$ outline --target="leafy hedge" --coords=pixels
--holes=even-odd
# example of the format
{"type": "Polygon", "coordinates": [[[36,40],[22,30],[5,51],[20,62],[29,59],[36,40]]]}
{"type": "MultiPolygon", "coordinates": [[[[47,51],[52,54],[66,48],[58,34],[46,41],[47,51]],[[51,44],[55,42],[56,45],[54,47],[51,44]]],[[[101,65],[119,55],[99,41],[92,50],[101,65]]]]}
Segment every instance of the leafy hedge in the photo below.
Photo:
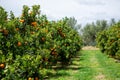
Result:
{"type": "Polygon", "coordinates": [[[98,45],[100,48],[102,52],[104,52],[109,55],[116,58],[120,59],[120,22],[118,22],[118,23],[111,27],[110,29],[106,30],[103,31],[99,33],[96,40],[97,40],[98,45]]]}
{"type": "Polygon", "coordinates": [[[57,62],[61,62],[63,64],[68,64],[71,60],[72,57],[76,56],[78,51],[81,49],[82,41],[79,35],[75,30],[68,26],[67,21],[70,18],[65,18],[61,20],[55,21],[49,21],[45,15],[41,15],[39,10],[41,6],[37,5],[32,6],[32,9],[25,5],[23,8],[22,15],[19,17],[15,17],[13,13],[11,11],[10,16],[8,19],[7,13],[1,6],[0,9],[0,79],[3,80],[27,80],[25,79],[32,80],[36,80],[40,79],[41,80],[45,77],[47,73],[47,69],[51,67],[53,65],[57,64],[57,62]]]}

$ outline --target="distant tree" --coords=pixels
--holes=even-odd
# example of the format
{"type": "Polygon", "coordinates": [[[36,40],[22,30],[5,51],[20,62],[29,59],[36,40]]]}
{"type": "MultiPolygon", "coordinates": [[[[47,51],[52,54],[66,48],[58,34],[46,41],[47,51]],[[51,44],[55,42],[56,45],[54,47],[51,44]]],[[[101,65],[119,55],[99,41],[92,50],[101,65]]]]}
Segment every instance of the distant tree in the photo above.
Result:
{"type": "Polygon", "coordinates": [[[81,36],[81,31],[80,31],[82,27],[81,24],[77,24],[75,28],[79,33],[81,36]]]}
{"type": "Polygon", "coordinates": [[[7,13],[0,5],[0,24],[2,25],[6,22],[7,18],[7,13]]]}
{"type": "Polygon", "coordinates": [[[108,28],[108,24],[106,20],[97,20],[96,22],[96,26],[99,32],[100,31],[101,31],[108,28]]]}
{"type": "Polygon", "coordinates": [[[15,16],[13,12],[11,10],[10,13],[10,20],[14,20],[15,18],[15,16]]]}
{"type": "Polygon", "coordinates": [[[112,18],[110,22],[110,26],[114,26],[112,25],[116,24],[116,22],[114,18],[112,18]]]}
{"type": "Polygon", "coordinates": [[[69,19],[68,17],[67,23],[69,26],[75,29],[77,22],[77,21],[74,17],[70,17],[69,19]]]}
{"type": "Polygon", "coordinates": [[[90,45],[95,46],[96,44],[96,40],[95,42],[97,33],[108,28],[108,24],[106,20],[97,20],[96,23],[92,22],[91,24],[87,24],[81,29],[83,41],[84,43],[84,45],[90,45]]]}
{"type": "Polygon", "coordinates": [[[66,16],[67,22],[67,24],[74,29],[80,33],[81,25],[82,24],[77,24],[77,20],[73,17],[67,18],[66,16]]]}

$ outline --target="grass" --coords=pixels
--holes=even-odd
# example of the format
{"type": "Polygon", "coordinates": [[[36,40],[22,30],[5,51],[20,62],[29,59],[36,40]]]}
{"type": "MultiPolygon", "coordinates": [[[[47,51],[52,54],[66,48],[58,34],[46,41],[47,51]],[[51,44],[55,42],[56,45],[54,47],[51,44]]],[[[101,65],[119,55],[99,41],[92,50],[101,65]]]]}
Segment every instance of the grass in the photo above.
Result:
{"type": "Polygon", "coordinates": [[[108,56],[104,54],[100,54],[100,52],[98,53],[99,55],[96,54],[96,58],[99,60],[99,64],[101,64],[100,67],[104,69],[103,74],[107,75],[106,76],[106,79],[109,80],[120,80],[120,63],[116,63],[115,61],[116,60],[112,58],[108,58],[108,56]]]}
{"type": "Polygon", "coordinates": [[[50,71],[48,79],[45,80],[120,80],[120,63],[115,63],[115,60],[111,58],[108,58],[108,56],[104,54],[103,54],[98,50],[84,50],[77,56],[79,57],[73,58],[73,60],[72,64],[71,64],[67,67],[63,68],[61,67],[57,67],[51,70],[50,71]],[[82,52],[82,56],[81,54],[82,52]]]}

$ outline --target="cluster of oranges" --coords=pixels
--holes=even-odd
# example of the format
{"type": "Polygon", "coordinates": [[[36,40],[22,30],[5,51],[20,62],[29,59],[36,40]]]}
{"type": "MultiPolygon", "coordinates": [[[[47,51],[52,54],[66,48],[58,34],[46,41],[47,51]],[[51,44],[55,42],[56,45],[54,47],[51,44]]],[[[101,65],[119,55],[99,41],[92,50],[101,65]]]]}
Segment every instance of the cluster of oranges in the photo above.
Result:
{"type": "Polygon", "coordinates": [[[65,34],[63,32],[62,34],[62,29],[58,29],[58,33],[59,33],[61,37],[65,38],[65,34]]]}
{"type": "MultiPolygon", "coordinates": [[[[31,22],[31,25],[35,27],[36,25],[37,27],[37,22],[33,21],[35,22],[31,22]]],[[[20,19],[19,22],[24,23],[26,21],[24,19],[20,19]]]]}
{"type": "Polygon", "coordinates": [[[8,35],[9,31],[6,29],[0,29],[0,32],[4,34],[6,37],[8,35]]]}
{"type": "MultiPolygon", "coordinates": [[[[28,80],[33,80],[33,78],[31,77],[29,77],[28,80]]],[[[39,78],[37,77],[35,77],[34,80],[39,80],[39,78]]]]}

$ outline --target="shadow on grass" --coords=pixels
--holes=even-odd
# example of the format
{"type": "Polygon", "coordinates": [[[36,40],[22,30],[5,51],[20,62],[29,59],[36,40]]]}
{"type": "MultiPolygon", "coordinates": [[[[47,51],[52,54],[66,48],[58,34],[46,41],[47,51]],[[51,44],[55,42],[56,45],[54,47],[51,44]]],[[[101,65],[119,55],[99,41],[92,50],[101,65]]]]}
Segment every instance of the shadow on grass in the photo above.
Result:
{"type": "Polygon", "coordinates": [[[70,74],[66,72],[62,72],[56,71],[56,73],[49,72],[48,75],[49,76],[44,79],[46,80],[50,80],[50,78],[53,78],[58,79],[60,77],[70,76],[70,74]]]}
{"type": "Polygon", "coordinates": [[[79,75],[83,75],[85,79],[85,77],[87,74],[90,74],[90,73],[87,73],[88,71],[91,71],[91,68],[90,67],[80,67],[80,66],[75,67],[75,66],[69,66],[69,67],[60,67],[60,66],[59,67],[58,66],[53,68],[55,70],[55,72],[50,72],[48,73],[48,77],[47,78],[45,78],[45,80],[51,80],[54,79],[54,80],[60,79],[60,78],[63,78],[63,77],[68,77],[68,78],[71,77],[71,74],[72,72],[78,71],[78,73],[74,73],[79,75]],[[71,72],[69,72],[68,70],[70,70],[71,72]],[[81,74],[78,74],[80,72],[81,74]],[[83,74],[85,74],[84,76],[83,74]],[[68,72],[67,71],[68,71],[68,72]],[[82,72],[82,73],[81,72],[82,72]]]}
{"type": "Polygon", "coordinates": [[[76,61],[80,61],[84,60],[84,59],[80,57],[81,58],[74,58],[71,60],[76,61]]]}
{"type": "Polygon", "coordinates": [[[61,67],[62,66],[53,67],[53,69],[57,71],[58,70],[78,70],[82,68],[82,67],[74,65],[69,65],[71,66],[61,67]]]}
{"type": "Polygon", "coordinates": [[[84,60],[84,58],[79,55],[78,56],[73,58],[72,61],[69,65],[65,65],[57,64],[56,66],[52,66],[52,70],[55,70],[52,72],[51,70],[48,74],[48,77],[44,80],[49,80],[53,78],[57,80],[58,78],[63,77],[70,77],[72,72],[77,71],[78,71],[78,72],[82,70],[86,70],[88,68],[86,67],[81,67],[80,62],[82,60],[84,60]],[[71,72],[69,72],[70,69],[71,72]]]}

